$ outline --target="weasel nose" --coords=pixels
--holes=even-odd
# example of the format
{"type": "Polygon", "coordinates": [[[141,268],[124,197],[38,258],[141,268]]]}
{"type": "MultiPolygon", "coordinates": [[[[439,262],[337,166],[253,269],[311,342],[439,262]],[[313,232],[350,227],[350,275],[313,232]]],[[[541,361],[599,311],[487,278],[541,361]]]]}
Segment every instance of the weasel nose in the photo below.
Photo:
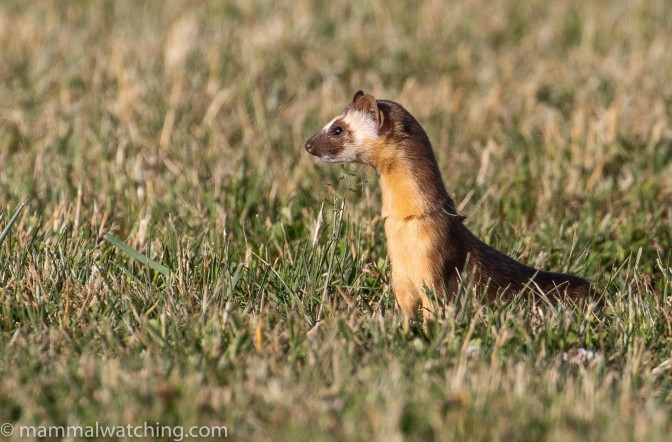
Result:
{"type": "Polygon", "coordinates": [[[307,152],[312,154],[313,153],[314,145],[312,141],[312,140],[309,139],[305,144],[304,147],[307,152]]]}

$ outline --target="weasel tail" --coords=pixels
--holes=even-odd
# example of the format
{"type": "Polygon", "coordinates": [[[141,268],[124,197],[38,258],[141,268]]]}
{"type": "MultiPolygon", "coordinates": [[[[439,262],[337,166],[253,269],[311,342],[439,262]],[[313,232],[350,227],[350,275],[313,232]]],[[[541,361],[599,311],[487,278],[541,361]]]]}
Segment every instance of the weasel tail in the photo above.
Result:
{"type": "Polygon", "coordinates": [[[388,252],[392,267],[391,283],[396,300],[407,319],[412,319],[421,313],[425,318],[430,317],[434,308],[427,294],[430,290],[440,297],[454,297],[461,283],[471,284],[489,300],[499,297],[510,299],[517,293],[528,288],[533,296],[539,296],[541,291],[550,300],[583,298],[590,296],[591,288],[589,282],[576,276],[537,270],[524,265],[487,245],[473,235],[463,223],[464,217],[457,213],[454,202],[446,190],[429,140],[424,130],[411,114],[395,102],[376,99],[371,95],[358,91],[344,111],[304,143],[307,152],[329,162],[363,163],[371,166],[377,171],[382,192],[382,214],[384,218],[388,252]]]}

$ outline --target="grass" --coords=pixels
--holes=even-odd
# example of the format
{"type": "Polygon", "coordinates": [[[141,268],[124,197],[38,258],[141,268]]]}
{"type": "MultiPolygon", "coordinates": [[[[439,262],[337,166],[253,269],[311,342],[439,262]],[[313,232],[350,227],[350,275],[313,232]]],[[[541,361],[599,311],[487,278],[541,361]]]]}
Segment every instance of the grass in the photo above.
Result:
{"type": "Polygon", "coordinates": [[[454,2],[200,2],[63,1],[48,2],[4,1],[0,12],[0,222],[0,280],[0,421],[16,425],[121,425],[159,422],[163,425],[227,425],[229,437],[244,440],[275,439],[666,440],[672,429],[672,263],[672,53],[667,49],[672,31],[672,6],[668,1],[454,2]],[[343,108],[357,88],[401,103],[420,120],[433,142],[448,189],[466,214],[469,227],[486,241],[528,264],[590,278],[604,295],[606,307],[563,305],[531,311],[529,303],[480,305],[468,290],[424,334],[407,331],[392,297],[375,174],[366,168],[320,164],[302,151],[303,141],[343,108]]]}

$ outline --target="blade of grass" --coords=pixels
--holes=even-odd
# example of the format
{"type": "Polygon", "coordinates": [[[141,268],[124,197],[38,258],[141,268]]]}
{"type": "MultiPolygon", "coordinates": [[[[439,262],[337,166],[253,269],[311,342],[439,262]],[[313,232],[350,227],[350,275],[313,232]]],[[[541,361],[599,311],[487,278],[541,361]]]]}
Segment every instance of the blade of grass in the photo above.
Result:
{"type": "Polygon", "coordinates": [[[1,246],[6,236],[8,235],[9,231],[14,223],[18,218],[19,215],[22,211],[26,203],[24,201],[16,210],[10,219],[7,225],[4,230],[0,233],[0,244],[1,246]]]}
{"type": "Polygon", "coordinates": [[[129,246],[109,233],[105,233],[103,238],[121,251],[130,257],[142,263],[147,265],[152,269],[165,275],[169,275],[170,271],[167,267],[155,261],[129,246]]]}

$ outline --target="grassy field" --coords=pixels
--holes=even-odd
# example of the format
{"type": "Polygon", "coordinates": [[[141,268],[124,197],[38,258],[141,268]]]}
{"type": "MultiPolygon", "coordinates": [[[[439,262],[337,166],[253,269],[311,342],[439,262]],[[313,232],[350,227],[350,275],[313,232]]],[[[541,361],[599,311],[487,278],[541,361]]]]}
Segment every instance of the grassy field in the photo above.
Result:
{"type": "Polygon", "coordinates": [[[23,201],[27,203],[0,244],[0,424],[26,425],[226,425],[230,439],[353,440],[670,440],[672,422],[672,3],[667,0],[386,2],[306,1],[3,1],[0,7],[0,232],[23,201]],[[533,314],[528,303],[480,305],[471,292],[450,304],[447,317],[437,319],[424,334],[406,329],[389,288],[389,276],[376,175],[369,168],[323,164],[303,152],[303,142],[345,106],[357,88],[402,103],[422,123],[432,140],[446,184],[476,235],[527,264],[555,271],[570,271],[595,282],[607,305],[542,307],[533,314]],[[104,238],[107,232],[170,270],[162,273],[104,238]]]}

